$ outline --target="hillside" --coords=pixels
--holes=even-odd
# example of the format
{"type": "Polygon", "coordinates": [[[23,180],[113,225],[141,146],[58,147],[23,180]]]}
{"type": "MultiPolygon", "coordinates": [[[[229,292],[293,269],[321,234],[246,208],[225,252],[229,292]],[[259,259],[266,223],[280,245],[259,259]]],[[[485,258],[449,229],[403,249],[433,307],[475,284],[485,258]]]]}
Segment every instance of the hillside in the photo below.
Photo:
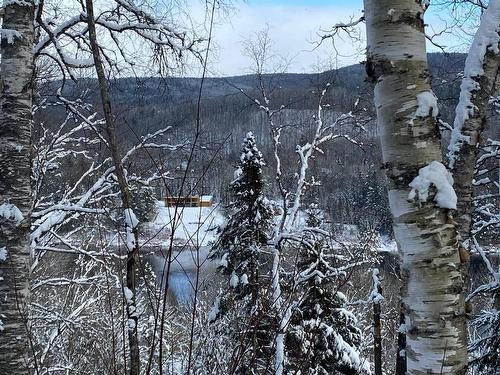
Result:
{"type": "MultiPolygon", "coordinates": [[[[379,168],[380,156],[375,127],[371,85],[365,81],[364,65],[359,64],[317,74],[273,74],[263,76],[263,82],[270,95],[270,106],[274,109],[285,106],[275,121],[285,126],[281,140],[282,167],[287,181],[293,181],[296,162],[295,146],[310,130],[317,105],[318,95],[328,81],[333,83],[325,101],[329,106],[324,109],[325,121],[333,120],[339,113],[351,111],[355,102],[360,98],[358,111],[363,120],[365,130],[340,129],[364,144],[361,150],[342,140],[325,146],[323,155],[313,162],[312,171],[321,184],[306,199],[314,199],[324,206],[335,221],[359,224],[358,210],[371,210],[366,216],[374,215],[382,228],[389,230],[384,178],[379,168]]],[[[198,149],[187,177],[193,183],[203,174],[202,184],[195,184],[200,194],[209,193],[223,201],[227,198],[226,189],[233,176],[233,167],[238,155],[242,138],[249,130],[254,133],[268,164],[264,171],[269,181],[268,195],[276,196],[273,173],[275,167],[271,151],[272,147],[267,120],[250,99],[241,93],[241,89],[251,98],[263,100],[260,95],[258,78],[255,74],[222,78],[207,78],[203,86],[200,116],[201,133],[198,139],[198,149]]],[[[123,147],[130,147],[143,135],[170,125],[169,140],[173,142],[192,141],[196,127],[196,104],[201,82],[199,78],[121,78],[111,82],[113,105],[123,147]]],[[[440,112],[444,121],[450,121],[454,108],[457,95],[459,74],[462,68],[465,56],[460,54],[429,54],[428,59],[434,90],[440,99],[440,112]]],[[[173,154],[154,156],[162,159],[166,169],[172,171],[173,179],[169,188],[175,191],[179,186],[176,179],[183,175],[182,166],[188,158],[190,149],[186,148],[173,154]]],[[[65,85],[65,96],[72,97],[76,93],[86,92],[84,99],[99,108],[95,101],[98,97],[95,79],[87,79],[65,85]]],[[[64,114],[46,111],[45,115],[53,119],[64,114]]],[[[158,199],[166,192],[160,185],[155,193],[158,199]]],[[[46,92],[53,90],[56,84],[45,87],[46,92]]],[[[146,165],[151,155],[144,155],[146,165]]]]}

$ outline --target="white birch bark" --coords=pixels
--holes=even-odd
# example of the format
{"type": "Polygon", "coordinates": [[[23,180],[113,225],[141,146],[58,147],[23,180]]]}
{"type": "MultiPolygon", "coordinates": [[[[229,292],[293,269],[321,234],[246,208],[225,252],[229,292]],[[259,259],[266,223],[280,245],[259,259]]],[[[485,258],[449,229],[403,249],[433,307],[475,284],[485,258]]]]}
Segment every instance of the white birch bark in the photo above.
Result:
{"type": "MultiPolygon", "coordinates": [[[[365,13],[367,29],[368,47],[367,71],[375,81],[375,99],[384,165],[389,181],[389,197],[395,234],[402,259],[402,274],[404,281],[402,300],[405,316],[406,343],[407,374],[465,374],[467,365],[466,330],[463,298],[461,292],[463,282],[459,268],[460,263],[454,222],[450,219],[451,211],[438,203],[421,195],[419,202],[409,201],[410,184],[419,173],[420,169],[435,161],[442,161],[438,126],[435,117],[437,113],[437,102],[430,88],[426,56],[423,16],[427,2],[411,0],[365,0],[365,13]]],[[[435,186],[430,191],[433,196],[439,188],[435,186]]]]}
{"type": "Polygon", "coordinates": [[[28,290],[30,248],[28,239],[30,226],[31,193],[30,184],[30,145],[32,114],[32,80],[34,72],[33,51],[34,30],[33,25],[34,4],[31,0],[17,1],[5,0],[4,5],[1,46],[1,73],[2,83],[0,125],[0,251],[0,345],[0,374],[20,374],[27,373],[27,359],[28,337],[26,326],[26,301],[28,290]]]}
{"type": "Polygon", "coordinates": [[[448,151],[449,164],[454,173],[455,181],[455,188],[458,198],[458,212],[457,219],[460,238],[464,243],[464,250],[468,248],[472,219],[473,182],[475,167],[482,141],[482,135],[487,124],[487,109],[490,97],[498,92],[499,85],[498,81],[500,65],[500,38],[499,34],[500,26],[500,0],[490,0],[488,7],[482,15],[480,25],[476,33],[465,62],[464,75],[461,85],[459,102],[456,108],[456,114],[448,151]]]}

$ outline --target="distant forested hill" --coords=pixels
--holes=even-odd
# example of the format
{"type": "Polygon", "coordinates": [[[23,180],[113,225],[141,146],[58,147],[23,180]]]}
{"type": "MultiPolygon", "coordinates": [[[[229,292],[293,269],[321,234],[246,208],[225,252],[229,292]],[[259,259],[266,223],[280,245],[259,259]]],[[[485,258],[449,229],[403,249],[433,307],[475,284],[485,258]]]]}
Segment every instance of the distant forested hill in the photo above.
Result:
{"type": "MultiPolygon", "coordinates": [[[[326,207],[335,221],[360,224],[361,219],[380,222],[380,226],[388,229],[385,184],[380,168],[380,154],[376,134],[371,84],[365,81],[366,75],[364,65],[358,64],[318,74],[272,74],[263,76],[263,82],[269,93],[271,109],[284,108],[275,120],[284,126],[281,148],[285,178],[292,182],[296,169],[296,144],[305,141],[314,123],[313,119],[318,103],[318,94],[328,82],[333,83],[326,99],[325,120],[331,121],[340,113],[352,110],[355,102],[359,100],[358,111],[366,121],[366,131],[343,129],[338,131],[350,133],[364,145],[360,149],[345,141],[338,141],[325,147],[323,155],[314,161],[312,171],[322,185],[311,189],[309,200],[315,200],[326,207]]],[[[197,176],[204,175],[204,182],[198,186],[202,193],[211,193],[223,200],[226,196],[226,186],[232,180],[233,169],[244,134],[253,131],[268,163],[266,170],[270,196],[276,195],[272,174],[274,168],[267,119],[248,97],[263,101],[259,88],[259,81],[256,74],[223,78],[207,78],[204,83],[201,98],[200,119],[201,129],[196,156],[190,172],[194,181],[197,176]]],[[[196,127],[197,101],[201,82],[199,78],[155,78],[122,78],[112,81],[112,96],[114,112],[117,118],[122,146],[127,147],[135,143],[140,136],[170,125],[172,143],[192,140],[196,127]]],[[[435,94],[440,98],[440,112],[444,121],[451,121],[465,58],[464,54],[434,54],[427,55],[435,94]]],[[[65,84],[64,95],[75,98],[74,93],[87,92],[82,99],[94,105],[99,111],[97,83],[93,78],[65,84]]],[[[172,170],[174,177],[187,157],[186,151],[160,158],[167,169],[172,170]]],[[[50,96],[61,83],[53,82],[44,86],[41,94],[50,96]]],[[[55,109],[44,121],[49,122],[63,115],[55,109]]],[[[172,183],[175,189],[175,178],[172,183]]]]}

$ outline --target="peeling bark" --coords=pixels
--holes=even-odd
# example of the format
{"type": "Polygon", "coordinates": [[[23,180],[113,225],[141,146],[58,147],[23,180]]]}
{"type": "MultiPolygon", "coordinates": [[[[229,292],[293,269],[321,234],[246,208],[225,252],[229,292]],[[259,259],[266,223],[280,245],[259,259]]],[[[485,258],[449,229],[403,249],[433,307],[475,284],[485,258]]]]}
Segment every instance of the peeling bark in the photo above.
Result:
{"type": "Polygon", "coordinates": [[[401,270],[404,283],[402,301],[405,317],[407,374],[465,374],[467,367],[467,345],[464,303],[461,293],[463,282],[460,270],[456,230],[449,210],[441,207],[430,199],[426,202],[408,202],[409,184],[418,174],[419,170],[434,161],[442,161],[440,136],[436,119],[437,103],[420,99],[433,98],[427,67],[423,18],[425,3],[413,0],[365,0],[365,12],[368,42],[368,59],[375,84],[375,100],[384,166],[389,182],[389,199],[393,220],[394,231],[402,261],[401,270]]]}
{"type": "Polygon", "coordinates": [[[482,134],[487,123],[486,119],[488,103],[492,94],[498,92],[498,81],[500,64],[500,60],[498,55],[488,53],[484,66],[485,75],[481,77],[477,77],[481,90],[475,93],[473,97],[472,102],[476,109],[474,116],[465,121],[461,132],[463,136],[468,138],[471,142],[465,142],[461,147],[453,167],[455,183],[455,189],[458,198],[457,215],[458,230],[461,240],[468,240],[471,228],[473,207],[472,203],[473,193],[473,181],[476,161],[477,161],[482,140],[482,134]]]}
{"type": "Polygon", "coordinates": [[[2,83],[0,125],[0,207],[11,207],[11,213],[14,209],[17,215],[0,214],[0,248],[5,248],[6,259],[0,259],[0,341],[0,374],[27,374],[28,362],[28,337],[26,321],[26,309],[29,292],[29,268],[30,250],[29,241],[31,198],[30,178],[31,164],[30,165],[32,110],[32,81],[34,69],[33,43],[34,37],[33,22],[34,2],[26,0],[22,2],[5,2],[2,30],[8,33],[2,33],[1,48],[1,73],[2,83]]]}
{"type": "Polygon", "coordinates": [[[500,0],[491,0],[481,19],[481,24],[472,43],[465,63],[464,76],[461,86],[460,99],[456,109],[456,115],[450,143],[448,156],[455,180],[455,188],[458,198],[458,214],[456,218],[459,237],[462,244],[464,267],[464,273],[468,268],[470,238],[472,222],[474,189],[473,183],[475,168],[482,142],[482,135],[485,130],[487,123],[486,119],[490,97],[498,93],[500,68],[500,38],[495,29],[500,29],[500,0]]]}

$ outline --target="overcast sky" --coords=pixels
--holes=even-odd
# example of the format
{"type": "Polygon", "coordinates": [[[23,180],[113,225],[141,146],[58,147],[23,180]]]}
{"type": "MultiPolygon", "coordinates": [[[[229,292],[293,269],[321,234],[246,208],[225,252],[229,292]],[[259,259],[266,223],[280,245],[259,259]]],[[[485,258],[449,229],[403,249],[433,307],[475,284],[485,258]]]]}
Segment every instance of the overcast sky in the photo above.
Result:
{"type": "Polygon", "coordinates": [[[319,66],[345,65],[359,62],[362,58],[361,54],[363,43],[354,44],[348,39],[337,41],[337,49],[344,55],[335,57],[334,48],[329,40],[318,46],[320,31],[329,29],[334,22],[361,16],[362,1],[356,0],[348,1],[340,0],[336,1],[316,0],[311,1],[299,0],[267,0],[248,0],[247,2],[239,1],[234,3],[234,9],[225,20],[219,20],[214,31],[214,39],[216,43],[216,50],[212,65],[213,73],[219,75],[229,75],[242,74],[251,72],[251,63],[248,57],[243,54],[243,41],[253,37],[256,32],[268,28],[274,52],[285,59],[289,64],[288,71],[293,72],[308,72],[317,71],[319,66]]]}
{"type": "MultiPolygon", "coordinates": [[[[327,41],[318,47],[319,33],[323,30],[327,30],[334,24],[338,22],[346,22],[353,18],[361,17],[362,0],[248,0],[244,2],[240,0],[233,3],[234,8],[224,20],[219,17],[214,30],[214,38],[216,45],[211,61],[211,75],[235,75],[251,73],[250,60],[242,53],[243,47],[242,42],[249,39],[255,32],[268,28],[275,53],[285,58],[289,63],[288,72],[313,72],[324,69],[356,63],[364,59],[363,50],[365,46],[364,31],[364,26],[360,27],[362,40],[360,43],[354,43],[348,38],[340,39],[336,41],[337,50],[341,55],[336,54],[331,42],[327,41]]],[[[432,11],[426,15],[426,22],[432,24],[434,28],[439,29],[446,17],[441,9],[432,11]]],[[[203,6],[193,11],[199,15],[203,14],[203,6]]],[[[449,37],[444,36],[441,40],[451,45],[449,37]]],[[[428,50],[436,50],[431,45],[428,50]]]]}

